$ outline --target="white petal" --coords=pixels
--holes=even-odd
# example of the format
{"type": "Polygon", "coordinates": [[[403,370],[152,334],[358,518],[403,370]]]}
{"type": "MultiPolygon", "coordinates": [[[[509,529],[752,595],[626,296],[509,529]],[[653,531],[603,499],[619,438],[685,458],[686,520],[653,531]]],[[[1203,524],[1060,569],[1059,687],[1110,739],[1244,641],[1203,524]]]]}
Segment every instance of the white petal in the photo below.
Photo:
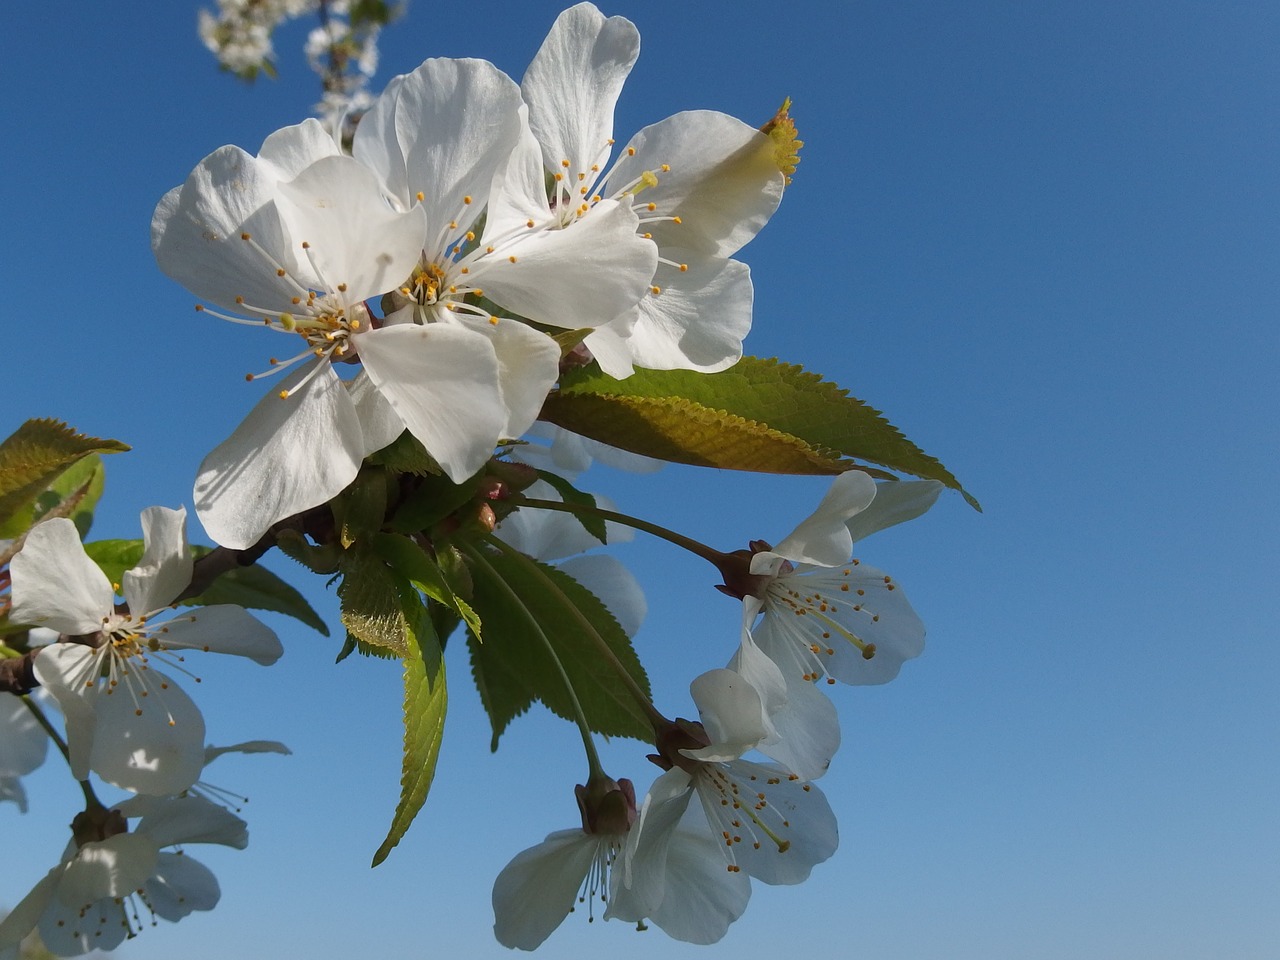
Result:
{"type": "Polygon", "coordinates": [[[189,696],[169,678],[157,670],[129,664],[132,677],[124,678],[112,693],[102,692],[102,683],[85,693],[94,711],[95,728],[89,759],[91,769],[109,783],[131,792],[171,796],[187,789],[198,779],[202,769],[205,726],[201,713],[189,696]],[[145,679],[146,697],[139,689],[145,679]]]}
{"type": "Polygon", "coordinates": [[[346,303],[356,303],[379,296],[405,283],[419,262],[426,237],[425,212],[417,208],[403,213],[390,209],[383,198],[375,175],[352,157],[339,156],[323,159],[306,168],[293,180],[280,184],[277,205],[297,243],[308,243],[307,253],[317,266],[316,276],[330,293],[344,287],[346,303]]]}
{"type": "MultiPolygon", "coordinates": [[[[849,470],[836,478],[816,510],[785,538],[773,548],[772,553],[797,563],[808,563],[829,567],[848,563],[852,552],[852,540],[845,524],[848,519],[866,508],[876,496],[876,484],[867,474],[858,470],[849,470]]],[[[752,573],[758,572],[753,558],[752,573]]]]}
{"type": "Polygon", "coordinates": [[[40,919],[38,928],[41,941],[54,956],[75,956],[93,951],[110,951],[119,946],[128,936],[125,907],[106,897],[90,904],[73,907],[65,905],[55,897],[49,904],[40,919]]]}
{"type": "Polygon", "coordinates": [[[353,144],[353,156],[373,168],[386,183],[406,210],[416,202],[416,193],[421,191],[431,237],[446,229],[449,221],[457,221],[463,229],[484,208],[493,176],[518,141],[520,97],[516,84],[490,63],[478,60],[430,59],[397,83],[391,98],[382,97],[369,112],[381,114],[365,133],[362,119],[353,144]],[[389,123],[386,112],[393,111],[395,120],[389,123]],[[403,163],[403,187],[399,180],[403,163]]]}
{"type": "Polygon", "coordinates": [[[23,548],[10,562],[12,583],[10,621],[14,623],[43,626],[70,635],[90,633],[101,629],[103,618],[114,610],[114,592],[108,579],[85,553],[74,523],[67,518],[54,518],[38,524],[28,532],[23,548]]]}
{"type": "Polygon", "coordinates": [[[474,281],[485,288],[487,297],[518,314],[541,323],[572,329],[596,327],[633,308],[649,291],[658,259],[658,247],[637,235],[637,217],[629,208],[611,200],[602,200],[568,228],[531,231],[502,245],[495,254],[480,261],[474,272],[474,281]]]}
{"type": "Polygon", "coordinates": [[[494,931],[496,939],[506,947],[533,951],[556,929],[571,909],[590,868],[598,853],[603,838],[575,829],[553,832],[543,842],[520,853],[500,872],[494,884],[492,902],[495,916],[494,931]]]}
{"type": "Polygon", "coordinates": [[[351,397],[331,369],[325,369],[285,400],[277,392],[295,387],[311,372],[310,365],[285,379],[256,405],[236,431],[203,460],[195,484],[195,508],[209,535],[221,545],[242,550],[256,543],[273,523],[331,499],[354,479],[365,452],[361,429],[351,397]]]}
{"type": "Polygon", "coordinates": [[[752,323],[753,288],[748,267],[739,261],[711,257],[685,249],[663,249],[662,256],[688,266],[685,272],[664,264],[658,269],[652,284],[662,292],[648,295],[640,302],[638,319],[627,343],[636,366],[654,369],[688,369],[714,373],[732,366],[742,356],[742,342],[752,323]]]}
{"type": "Polygon", "coordinates": [[[499,381],[503,402],[508,412],[506,422],[500,434],[501,438],[516,438],[528,430],[535,420],[550,390],[558,378],[560,354],[558,345],[549,337],[519,322],[507,320],[494,325],[481,324],[481,333],[489,338],[499,365],[499,381]]]}
{"type": "Polygon", "coordinates": [[[310,118],[301,123],[283,128],[270,134],[263,143],[257,155],[260,161],[270,164],[277,179],[282,180],[290,179],[321,158],[341,155],[342,151],[332,135],[320,121],[310,118]]]}
{"type": "MultiPolygon", "coordinates": [[[[717,943],[725,934],[729,925],[742,915],[750,898],[751,889],[748,873],[730,870],[723,854],[724,842],[711,836],[703,822],[701,831],[687,825],[688,816],[673,834],[668,850],[666,865],[666,891],[659,908],[650,914],[651,921],[674,939],[697,944],[717,943]]],[[[695,819],[703,821],[700,811],[695,819]]]]}
{"type": "Polygon", "coordinates": [[[354,379],[343,382],[355,407],[362,433],[364,456],[374,453],[396,440],[405,429],[404,424],[386,399],[377,389],[363,369],[354,379]]]}
{"type": "Polygon", "coordinates": [[[641,806],[638,817],[630,832],[625,852],[622,884],[629,893],[625,898],[617,899],[606,915],[636,921],[651,915],[660,905],[666,890],[666,866],[669,846],[676,827],[684,816],[694,792],[690,774],[677,767],[661,775],[651,786],[641,806]]]}
{"type": "Polygon", "coordinates": [[[847,520],[846,524],[855,543],[880,530],[914,519],[928,510],[936,501],[944,485],[936,480],[915,481],[888,481],[877,483],[877,490],[875,498],[870,506],[847,520]]]}
{"type": "Polygon", "coordinates": [[[595,162],[604,170],[608,160],[615,105],[625,81],[639,54],[639,35],[634,25],[622,17],[605,18],[593,4],[581,3],[560,14],[526,72],[520,90],[529,106],[530,124],[543,149],[547,165],[559,170],[561,160],[569,160],[573,171],[586,171],[595,162]]]}
{"type": "Polygon", "coordinates": [[[506,427],[509,414],[499,386],[499,364],[490,338],[459,325],[436,323],[424,325],[400,325],[378,329],[360,336],[360,354],[369,376],[405,424],[456,484],[472,476],[491,457],[495,444],[506,427]]]}
{"type": "Polygon", "coordinates": [[[730,852],[735,862],[754,878],[770,884],[796,884],[806,879],[814,865],[831,857],[839,843],[835,818],[820,788],[798,779],[793,780],[779,767],[738,760],[723,764],[708,765],[694,780],[714,836],[728,833],[733,840],[730,852]],[[731,804],[721,804],[722,799],[731,799],[731,804]]]}
{"type": "Polygon", "coordinates": [[[7,915],[0,920],[0,951],[17,946],[35,927],[53,897],[64,868],[60,864],[43,877],[36,885],[7,915]]]}
{"type": "Polygon", "coordinates": [[[496,172],[491,192],[482,241],[492,238],[503,237],[529,229],[529,220],[538,226],[550,220],[551,210],[547,196],[546,175],[541,148],[527,124],[527,107],[522,104],[519,109],[519,134],[515,148],[496,172]]]}
{"type": "Polygon", "coordinates": [[[711,744],[706,748],[680,751],[687,756],[706,761],[735,759],[770,736],[771,731],[766,721],[760,693],[739,674],[727,669],[710,670],[696,678],[690,685],[690,691],[711,744]]]}
{"type": "Polygon", "coordinates": [[[813,682],[803,679],[799,670],[794,669],[793,662],[776,663],[747,634],[729,667],[741,673],[759,690],[771,690],[773,695],[765,699],[766,712],[777,737],[759,745],[758,749],[790,771],[807,780],[822,776],[839,746],[841,738],[837,712],[830,700],[819,691],[813,682]],[[781,684],[780,692],[772,685],[776,682],[781,684]]]}
{"type": "Polygon", "coordinates": [[[220,888],[215,876],[207,867],[186,855],[170,853],[160,853],[155,873],[145,884],[148,904],[155,914],[165,920],[176,922],[196,910],[206,911],[215,908],[220,898],[220,888]]]}
{"type": "Polygon", "coordinates": [[[136,827],[135,832],[149,837],[159,847],[196,843],[219,844],[242,850],[248,843],[247,827],[244,821],[226,809],[199,796],[189,795],[163,801],[146,814],[136,827]]]}
{"type": "Polygon", "coordinates": [[[25,788],[18,777],[0,774],[0,802],[13,802],[17,805],[19,812],[24,814],[28,812],[28,802],[25,788]]]}
{"type": "Polygon", "coordinates": [[[212,605],[195,609],[189,613],[161,624],[149,625],[149,637],[159,642],[162,649],[190,649],[243,656],[263,665],[271,665],[283,654],[283,648],[275,633],[241,607],[234,605],[212,605]]]}
{"type": "Polygon", "coordinates": [[[0,777],[16,777],[31,773],[43,763],[46,756],[49,738],[21,698],[9,692],[0,692],[0,777]]]}
{"type": "Polygon", "coordinates": [[[246,754],[265,753],[272,753],[291,756],[292,752],[284,743],[277,741],[255,740],[221,747],[209,745],[205,746],[204,763],[207,767],[213,760],[227,753],[242,753],[246,754]]]}
{"type": "Polygon", "coordinates": [[[647,612],[647,603],[639,583],[627,568],[613,556],[593,555],[572,558],[558,565],[563,572],[571,576],[594,594],[614,617],[629,637],[634,637],[643,623],[647,612]]]}
{"type": "Polygon", "coordinates": [[[90,758],[97,722],[87,682],[97,679],[98,659],[88,646],[76,643],[56,643],[40,648],[33,667],[36,678],[57,703],[65,718],[70,768],[76,780],[87,780],[90,770],[90,758]]]}
{"type": "Polygon", "coordinates": [[[140,563],[122,575],[123,593],[132,614],[144,616],[167,606],[190,584],[194,562],[189,550],[185,530],[186,514],[185,507],[174,510],[158,506],[145,509],[140,515],[145,547],[140,563]]]}
{"type": "Polygon", "coordinates": [[[624,379],[634,374],[634,365],[629,343],[630,335],[639,317],[639,304],[629,311],[606,324],[596,327],[585,337],[584,342],[603,372],[615,379],[624,379]]]}
{"type": "Polygon", "coordinates": [[[647,170],[658,172],[665,163],[671,170],[657,174],[660,183],[641,192],[640,199],[655,204],[659,216],[679,216],[682,223],[656,222],[648,226],[664,254],[668,246],[696,249],[718,257],[730,257],[763,227],[780,203],[785,179],[776,164],[772,142],[758,130],[726,114],[702,110],[679,113],[641,130],[627,145],[635,150],[634,156],[623,156],[609,180],[619,188],[647,170]]]}
{"type": "Polygon", "coordinates": [[[143,885],[146,879],[154,870],[158,849],[153,840],[131,833],[121,833],[101,841],[87,843],[79,849],[67,865],[57,890],[57,898],[68,907],[80,907],[104,898],[128,896],[143,885]]]}

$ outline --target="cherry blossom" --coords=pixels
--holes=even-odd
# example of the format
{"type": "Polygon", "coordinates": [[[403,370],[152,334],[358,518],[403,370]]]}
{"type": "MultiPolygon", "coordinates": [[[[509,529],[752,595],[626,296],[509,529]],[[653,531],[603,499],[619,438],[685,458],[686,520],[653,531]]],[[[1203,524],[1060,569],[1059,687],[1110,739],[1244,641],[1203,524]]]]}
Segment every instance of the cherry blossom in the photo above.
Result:
{"type": "Polygon", "coordinates": [[[142,513],[145,550],[140,564],[124,573],[121,586],[127,610],[117,613],[114,597],[117,590],[82,548],[74,523],[58,517],[39,524],[28,533],[23,550],[11,561],[13,622],[52,628],[70,639],[40,648],[34,673],[65,714],[71,772],[84,781],[91,770],[112,784],[136,792],[162,795],[177,794],[194,783],[203,765],[204,721],[194,702],[158,665],[186,673],[185,650],[199,650],[235,654],[265,665],[276,661],[283,650],[274,633],[237,605],[215,605],[160,619],[191,579],[192,561],[185,535],[185,511],[152,506],[142,513]]]}

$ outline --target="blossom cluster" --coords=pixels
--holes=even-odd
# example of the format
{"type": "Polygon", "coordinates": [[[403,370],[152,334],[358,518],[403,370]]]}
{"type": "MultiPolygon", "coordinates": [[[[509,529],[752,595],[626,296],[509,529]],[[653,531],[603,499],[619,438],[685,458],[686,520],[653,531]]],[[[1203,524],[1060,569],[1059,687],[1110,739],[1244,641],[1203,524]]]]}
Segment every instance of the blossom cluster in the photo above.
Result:
{"type": "MultiPolygon", "coordinates": [[[[819,785],[842,740],[830,685],[884,684],[923,649],[924,629],[897,581],[854,555],[863,538],[924,514],[954,478],[875,413],[816,376],[742,353],[754,310],[751,272],[736,256],[778,209],[801,147],[785,105],[763,128],[712,110],[683,111],[615,140],[614,109],[640,49],[633,23],[583,2],[561,13],[519,83],[485,60],[432,58],[364,100],[360,85],[330,89],[329,118],[356,105],[351,127],[313,119],[272,132],[255,154],[230,144],[212,152],[155,206],[150,237],[158,266],[197,297],[197,315],[257,329],[248,383],[270,382],[240,425],[202,460],[193,486],[194,511],[216,547],[196,561],[182,509],[148,508],[129,564],[82,540],[75,512],[91,482],[50,509],[37,497],[0,563],[0,720],[0,799],[28,808],[22,779],[57,745],[87,797],[61,860],[0,925],[0,957],[34,929],[61,956],[115,946],[151,917],[174,920],[217,903],[218,884],[201,864],[165,850],[194,842],[244,847],[246,826],[202,781],[204,765],[225,750],[283,752],[271,741],[208,749],[203,715],[174,674],[197,681],[190,651],[230,653],[269,666],[283,653],[275,633],[240,606],[203,595],[222,571],[248,569],[273,546],[340,586],[344,649],[402,659],[406,687],[405,790],[376,865],[399,840],[426,797],[444,724],[444,641],[461,626],[495,738],[536,700],[579,726],[589,773],[575,793],[581,823],[519,853],[495,879],[495,937],[509,948],[536,949],[577,905],[693,943],[715,943],[745,911],[753,886],[800,884],[838,847],[837,817],[819,785]],[[645,471],[665,461],[836,477],[818,507],[784,538],[725,553],[631,515],[573,485],[593,459],[645,471]],[[726,664],[691,681],[697,721],[660,712],[631,643],[646,614],[641,584],[613,557],[588,549],[629,539],[640,529],[712,562],[742,613],[730,622],[726,664]],[[605,772],[593,744],[596,735],[639,738],[660,771],[644,795],[605,772]],[[132,795],[111,806],[96,800],[90,777],[132,795]],[[754,391],[758,383],[789,399],[777,415],[754,391]],[[65,742],[32,691],[62,714],[65,742]],[[854,457],[929,479],[901,480],[854,457]],[[874,438],[864,449],[840,431],[874,438]]],[[[274,24],[317,7],[327,20],[307,48],[317,68],[342,43],[367,76],[375,55],[333,17],[354,9],[334,0],[220,1],[220,17],[202,14],[201,34],[229,68],[245,74],[269,62],[274,24]]],[[[50,482],[86,452],[124,447],[53,430],[50,482]]],[[[248,600],[277,589],[261,580],[248,600]]]]}

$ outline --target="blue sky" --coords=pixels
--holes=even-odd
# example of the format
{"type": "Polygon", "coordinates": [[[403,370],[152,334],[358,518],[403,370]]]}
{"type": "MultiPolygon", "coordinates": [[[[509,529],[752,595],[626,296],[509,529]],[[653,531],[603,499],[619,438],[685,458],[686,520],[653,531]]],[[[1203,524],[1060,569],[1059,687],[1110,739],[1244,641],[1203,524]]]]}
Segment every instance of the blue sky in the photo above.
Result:
{"type": "MultiPolygon", "coordinates": [[[[800,888],[756,888],[748,913],[712,951],[750,958],[790,952],[877,959],[1273,958],[1280,943],[1276,619],[1276,395],[1280,9],[1269,3],[852,3],[652,2],[603,7],[638,23],[643,51],[618,108],[619,137],[683,108],[714,108],[760,123],[789,94],[807,148],[781,211],[742,255],[752,266],[757,304],[747,352],[798,362],[852,389],[948,465],[985,504],[980,516],[949,494],[924,519],[869,540],[864,555],[903,584],[929,627],[928,650],[884,688],[835,689],[846,741],[823,785],[841,821],[841,849],[800,888]]],[[[9,227],[0,266],[9,316],[6,433],[28,416],[54,416],[135,447],[109,461],[109,492],[94,535],[135,536],[140,508],[188,503],[194,468],[257,399],[241,375],[261,359],[239,330],[194,315],[191,297],[157,271],[147,244],[151,209],[206,153],[227,142],[254,150],[271,130],[305,117],[319,91],[301,59],[301,26],[279,36],[282,79],[247,87],[220,73],[195,37],[195,3],[79,4],[62,1],[8,11],[7,145],[0,188],[9,227]]],[[[571,791],[584,769],[574,729],[535,708],[492,755],[460,647],[450,657],[452,703],[437,783],[423,815],[385,865],[368,870],[398,795],[399,680],[393,664],[353,659],[333,668],[338,643],[278,620],[287,655],[277,666],[201,663],[201,700],[213,739],[281,738],[296,755],[219,760],[218,783],[249,795],[250,849],[192,853],[219,873],[224,900],[215,912],[144,932],[120,957],[213,960],[230,956],[507,956],[490,938],[492,877],[515,852],[576,820],[571,791]]],[[[628,509],[725,548],[785,533],[817,503],[826,481],[671,469],[639,478],[596,468],[583,481],[628,509]]],[[[637,641],[665,712],[689,714],[688,680],[730,656],[738,614],[701,563],[642,540],[618,550],[646,587],[651,614],[637,641]]],[[[430,56],[480,56],[519,78],[560,5],[474,1],[443,13],[418,0],[384,38],[379,83],[430,56]]],[[[33,809],[24,819],[6,804],[3,900],[12,905],[59,855],[78,793],[53,762],[30,781],[33,809]]],[[[705,954],[649,933],[571,918],[542,950],[552,958],[597,949],[625,958],[705,954]]],[[[648,783],[642,747],[618,741],[605,750],[610,772],[648,783]]],[[[307,592],[334,623],[335,601],[315,582],[307,592]]]]}

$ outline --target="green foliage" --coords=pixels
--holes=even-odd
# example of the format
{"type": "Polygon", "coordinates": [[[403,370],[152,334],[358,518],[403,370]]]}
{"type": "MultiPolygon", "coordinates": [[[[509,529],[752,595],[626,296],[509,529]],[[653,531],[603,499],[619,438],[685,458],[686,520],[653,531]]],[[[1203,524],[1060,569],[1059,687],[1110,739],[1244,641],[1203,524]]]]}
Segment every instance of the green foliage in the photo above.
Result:
{"type": "Polygon", "coordinates": [[[0,538],[16,538],[42,520],[57,517],[71,518],[83,538],[91,527],[95,507],[103,492],[105,480],[105,470],[98,454],[89,454],[76,462],[64,471],[26,506],[18,509],[4,524],[0,524],[0,538]]]}
{"type": "Polygon", "coordinates": [[[372,538],[373,548],[391,567],[397,574],[426,596],[454,612],[467,626],[473,635],[480,637],[482,632],[481,621],[470,605],[455,592],[444,572],[434,559],[415,542],[406,537],[392,534],[378,534],[372,538]]]}
{"type": "Polygon", "coordinates": [[[78,433],[61,421],[49,419],[33,419],[25,422],[10,436],[0,443],[0,523],[5,537],[16,537],[30,527],[25,518],[35,519],[48,514],[72,494],[88,485],[78,502],[70,507],[65,515],[71,515],[91,494],[93,483],[92,476],[85,476],[77,483],[70,482],[56,502],[37,503],[43,493],[77,462],[91,454],[128,451],[129,447],[119,441],[90,437],[78,433]]]}
{"type": "Polygon", "coordinates": [[[444,472],[426,450],[422,443],[406,430],[394,442],[369,456],[366,461],[371,464],[384,466],[395,473],[406,473],[418,476],[440,475],[444,472]]]}
{"type": "Polygon", "coordinates": [[[425,801],[433,780],[441,743],[447,706],[447,694],[442,649],[428,612],[415,592],[410,589],[401,593],[401,607],[406,653],[404,657],[404,743],[400,798],[387,836],[373,857],[372,866],[380,864],[401,839],[425,801]]]}
{"type": "Polygon", "coordinates": [[[409,534],[427,530],[433,525],[456,511],[476,496],[476,489],[471,483],[455,484],[444,476],[427,476],[418,484],[416,489],[399,504],[389,523],[391,529],[401,533],[409,534]]]}
{"type": "Polygon", "coordinates": [[[493,728],[491,748],[496,750],[498,739],[508,724],[538,699],[559,716],[574,719],[572,702],[555,662],[556,658],[566,671],[591,729],[601,734],[647,739],[652,732],[646,715],[601,651],[591,631],[601,638],[640,688],[648,694],[648,679],[628,637],[601,602],[588,590],[561,570],[528,558],[476,551],[472,571],[474,583],[473,605],[485,622],[484,643],[469,637],[473,675],[493,728]],[[556,651],[554,659],[534,633],[535,623],[556,651]],[[590,626],[583,626],[569,607],[576,607],[590,626]]]}
{"type": "Polygon", "coordinates": [[[559,392],[548,398],[541,417],[580,434],[637,452],[676,462],[773,473],[838,473],[853,466],[841,457],[856,458],[916,476],[935,479],[960,492],[976,509],[979,505],[939,461],[923,452],[876,410],[837,386],[799,367],[769,359],[745,357],[731,369],[711,375],[688,371],[637,370],[633,376],[618,382],[591,366],[565,373],[559,392]]]}
{"type": "Polygon", "coordinates": [[[358,543],[343,554],[340,566],[342,582],[338,589],[341,606],[340,621],[357,641],[404,658],[409,653],[405,638],[408,631],[402,611],[400,596],[404,581],[393,573],[379,556],[363,543],[358,543]]]}
{"type": "MultiPolygon", "coordinates": [[[[550,472],[538,470],[538,477],[556,490],[566,504],[596,508],[596,501],[593,496],[577,489],[566,479],[550,472]]],[[[590,535],[596,538],[603,544],[607,544],[607,528],[604,520],[600,517],[585,513],[574,513],[573,515],[590,535]]]]}

